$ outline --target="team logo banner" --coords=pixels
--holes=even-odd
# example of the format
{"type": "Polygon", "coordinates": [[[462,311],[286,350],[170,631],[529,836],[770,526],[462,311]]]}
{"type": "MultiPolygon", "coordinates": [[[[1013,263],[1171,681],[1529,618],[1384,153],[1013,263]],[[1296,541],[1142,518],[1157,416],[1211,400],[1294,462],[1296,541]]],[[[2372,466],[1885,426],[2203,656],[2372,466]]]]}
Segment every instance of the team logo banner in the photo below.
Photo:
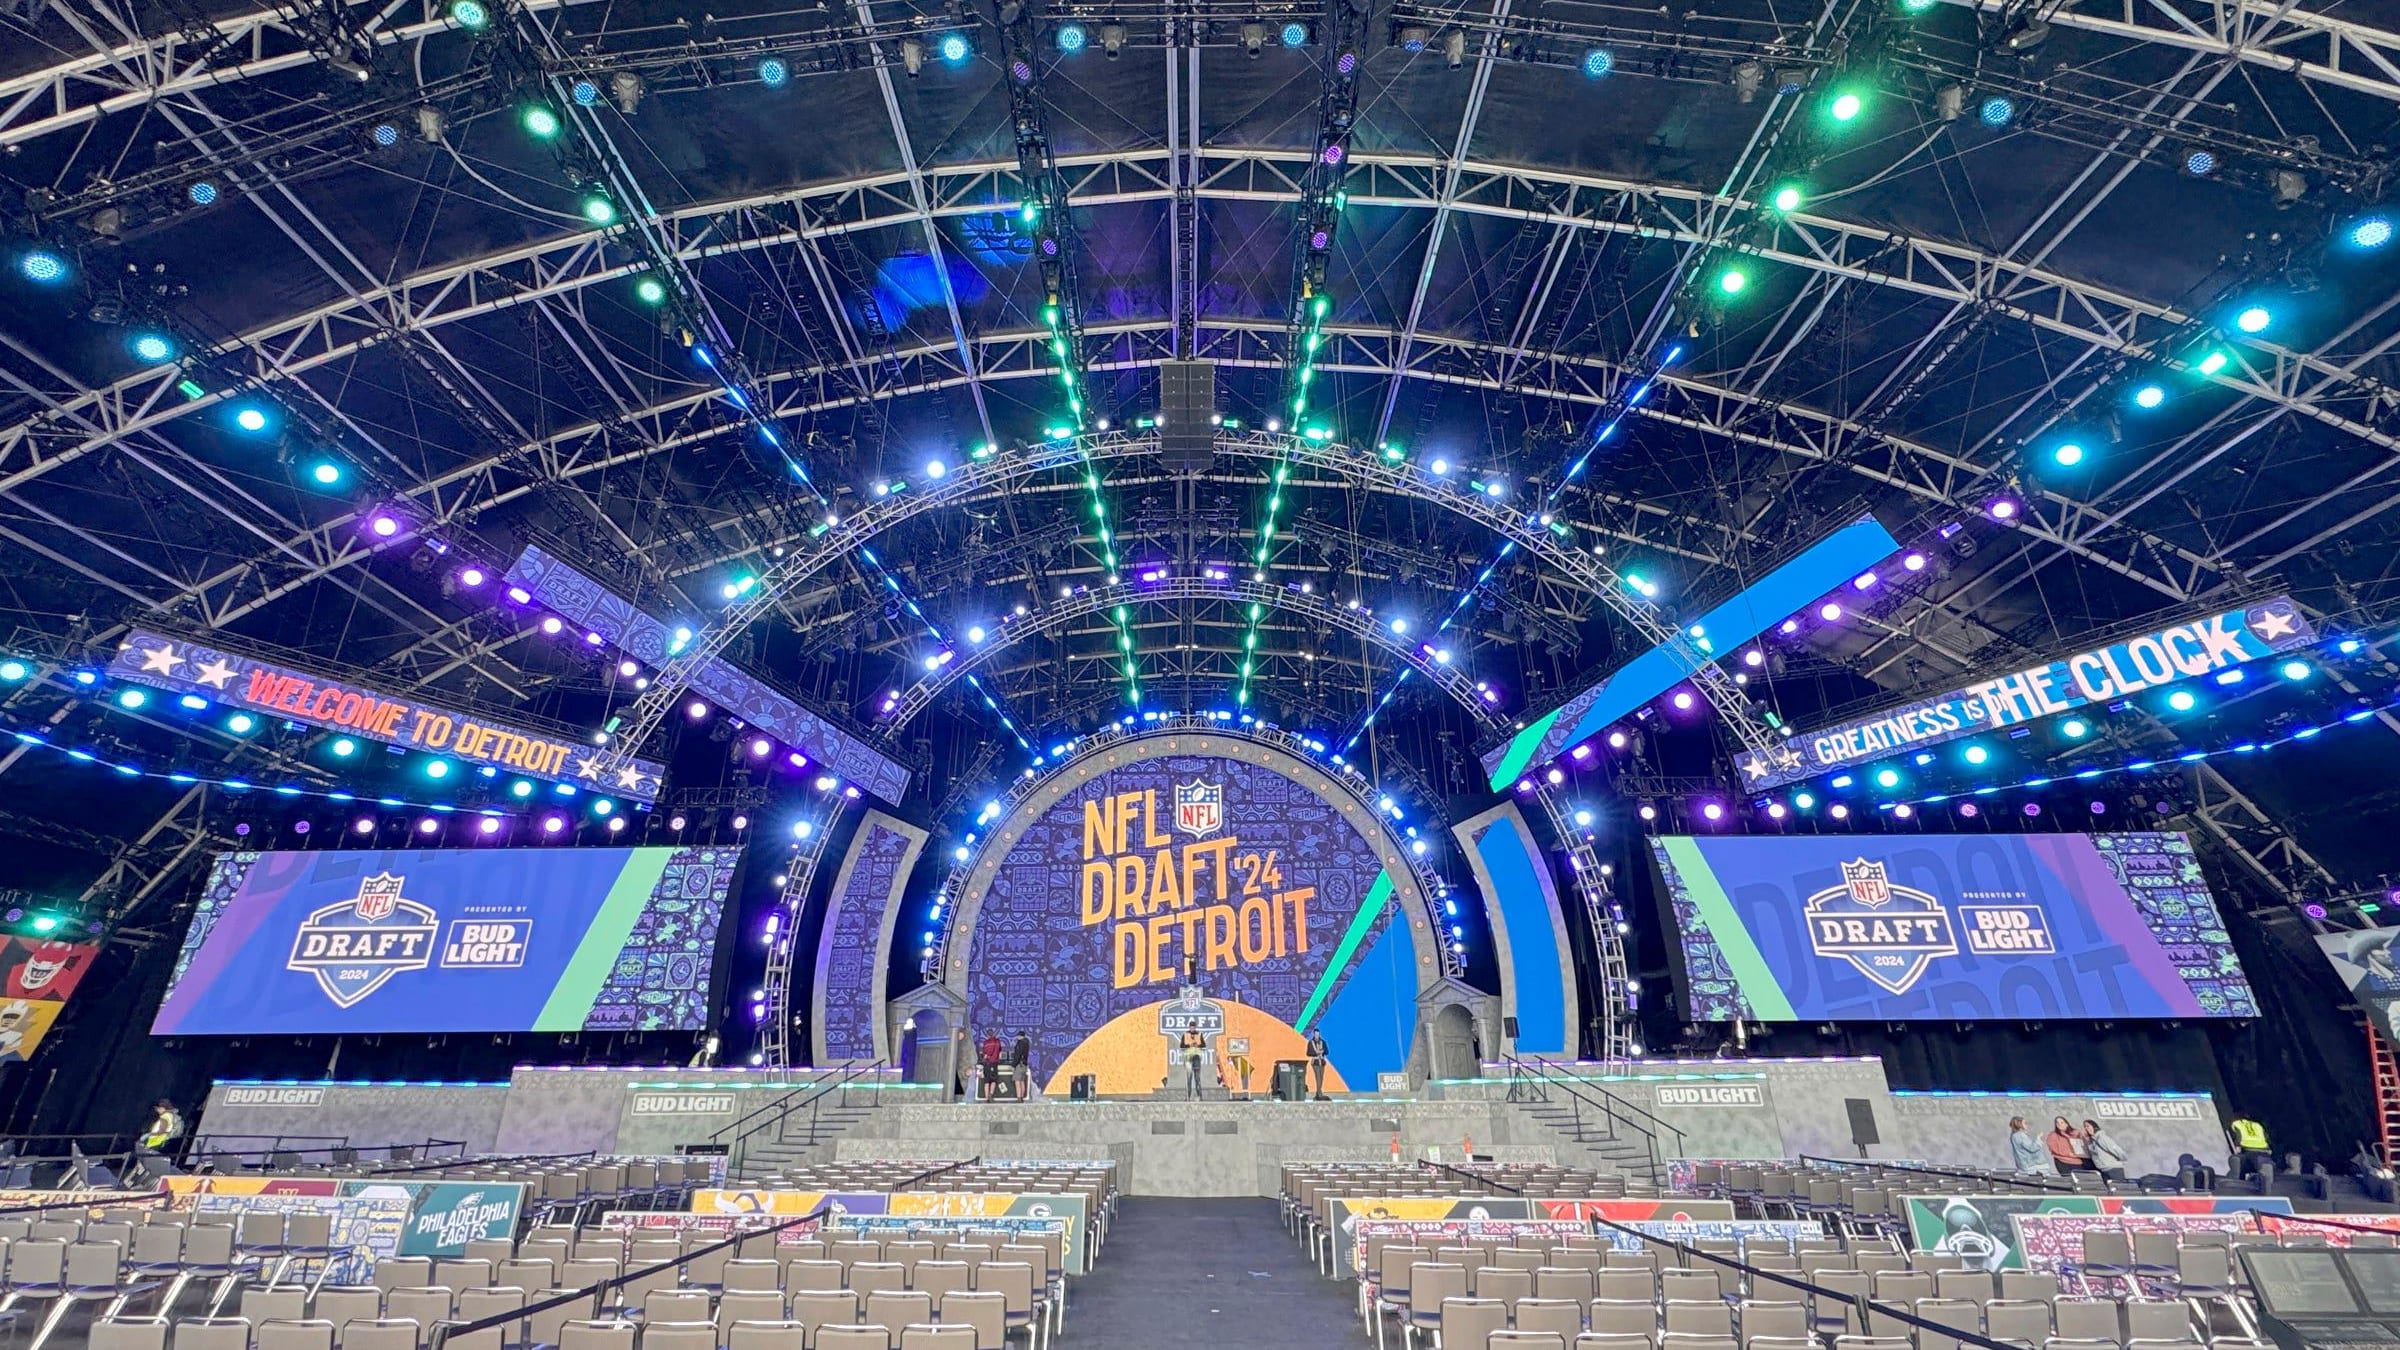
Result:
{"type": "Polygon", "coordinates": [[[533,730],[226,651],[186,639],[138,629],[128,633],[109,667],[111,677],[173,692],[200,696],[225,706],[455,759],[462,763],[549,781],[568,782],[642,802],[656,800],[664,768],[653,761],[635,760],[608,772],[592,748],[560,735],[533,730]]]}
{"type": "Polygon", "coordinates": [[[157,1035],[305,1034],[312,1032],[695,1030],[706,1026],[718,936],[739,849],[665,848],[243,853],[217,857],[152,1030],[157,1035]]]}
{"type": "Polygon", "coordinates": [[[1650,842],[1679,929],[1677,986],[1693,1020],[1842,1021],[2255,1017],[2257,1005],[2188,841],[2180,834],[2149,832],[2082,835],[1657,837],[1650,842]]]}
{"type": "Polygon", "coordinates": [[[2400,1044],[2400,1035],[2396,1035],[2395,1007],[2400,1007],[2400,946],[2400,928],[2379,928],[2317,935],[2316,942],[2349,992],[2387,1043],[2400,1044]]]}
{"type": "Polygon", "coordinates": [[[2143,690],[2210,674],[2315,642],[2317,636],[2300,608],[2286,595],[2172,626],[1985,681],[1888,712],[1795,737],[1769,754],[1739,754],[1735,761],[1745,784],[1754,789],[1774,788],[1897,753],[2009,727],[2041,717],[2124,698],[2143,690]]]}
{"type": "Polygon", "coordinates": [[[0,938],[0,1065],[23,1062],[35,1054],[97,956],[99,946],[19,936],[0,938]]]}
{"type": "Polygon", "coordinates": [[[2090,1196],[2051,1194],[1982,1194],[1972,1195],[1902,1197],[1901,1203],[1912,1250],[1959,1256],[1972,1269],[1991,1271],[2027,1269],[2028,1262],[2013,1225],[2022,1216],[2194,1216],[2292,1213],[2290,1200],[2280,1197],[2225,1198],[2090,1196]]]}

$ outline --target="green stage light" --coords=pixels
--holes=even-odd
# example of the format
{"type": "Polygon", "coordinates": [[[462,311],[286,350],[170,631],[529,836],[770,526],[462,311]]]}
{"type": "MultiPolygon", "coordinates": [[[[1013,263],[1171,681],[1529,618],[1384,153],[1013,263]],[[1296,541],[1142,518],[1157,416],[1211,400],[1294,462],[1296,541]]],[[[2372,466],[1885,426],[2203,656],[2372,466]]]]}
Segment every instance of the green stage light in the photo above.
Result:
{"type": "Polygon", "coordinates": [[[1749,277],[1745,269],[1737,265],[1730,265],[1721,271],[1716,280],[1717,289],[1723,294],[1729,296],[1740,294],[1749,285],[1749,277]]]}
{"type": "Polygon", "coordinates": [[[49,934],[59,929],[63,921],[58,915],[50,913],[37,913],[31,916],[28,926],[36,934],[49,934]]]}
{"type": "Polygon", "coordinates": [[[448,10],[451,21],[459,27],[472,31],[481,31],[489,26],[490,12],[486,5],[479,0],[455,0],[448,10]]]}
{"type": "Polygon", "coordinates": [[[1858,92],[1845,90],[1837,93],[1832,100],[1829,109],[1830,116],[1836,123],[1847,123],[1855,120],[1864,112],[1864,100],[1858,92]]]}
{"type": "Polygon", "coordinates": [[[668,289],[661,280],[653,276],[644,276],[635,283],[636,298],[645,305],[656,306],[664,303],[668,295],[668,289]]]}
{"type": "Polygon", "coordinates": [[[1771,196],[1771,205],[1776,212],[1788,214],[1800,208],[1805,202],[1805,193],[1799,185],[1787,183],[1778,187],[1771,196]]]}
{"type": "Polygon", "coordinates": [[[532,103],[524,106],[520,112],[520,122],[525,131],[538,139],[547,140],[557,137],[561,132],[563,125],[557,112],[546,104],[532,103]]]}
{"type": "Polygon", "coordinates": [[[593,225],[604,228],[614,224],[618,218],[618,212],[614,203],[603,193],[595,191],[584,196],[580,205],[580,211],[584,218],[593,225]]]}

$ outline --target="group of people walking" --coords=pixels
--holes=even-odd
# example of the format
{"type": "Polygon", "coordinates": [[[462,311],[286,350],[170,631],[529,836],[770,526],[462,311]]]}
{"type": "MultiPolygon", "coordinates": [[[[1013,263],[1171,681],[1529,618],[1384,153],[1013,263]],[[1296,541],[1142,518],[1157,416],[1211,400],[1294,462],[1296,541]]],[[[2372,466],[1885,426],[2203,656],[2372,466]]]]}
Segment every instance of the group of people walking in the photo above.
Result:
{"type": "Polygon", "coordinates": [[[2013,1117],[2010,1121],[2010,1163],[2016,1172],[2057,1173],[2093,1172],[2110,1181],[2125,1181],[2129,1155],[2096,1119],[2086,1119],[2078,1130],[2065,1115],[2055,1117],[2051,1131],[2037,1139],[2031,1132],[2026,1117],[2013,1117]]]}

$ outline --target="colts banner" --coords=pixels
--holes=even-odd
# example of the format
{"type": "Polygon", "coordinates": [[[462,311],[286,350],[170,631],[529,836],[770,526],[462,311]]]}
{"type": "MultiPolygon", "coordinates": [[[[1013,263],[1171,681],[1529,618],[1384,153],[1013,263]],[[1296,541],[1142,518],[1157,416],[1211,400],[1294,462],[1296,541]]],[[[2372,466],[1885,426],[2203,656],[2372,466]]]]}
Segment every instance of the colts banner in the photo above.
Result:
{"type": "Polygon", "coordinates": [[[2258,603],[2169,627],[1979,683],[1878,715],[1795,737],[1768,757],[1748,753],[1735,758],[1746,785],[1755,789],[1772,788],[1910,750],[2009,727],[2041,717],[2127,697],[2142,690],[2205,675],[2312,643],[2317,635],[2291,598],[2279,596],[2258,603]]]}
{"type": "Polygon", "coordinates": [[[1548,761],[1628,715],[1823,594],[1851,581],[1899,548],[1889,531],[1870,517],[1835,532],[1701,616],[1667,642],[1640,653],[1604,679],[1480,756],[1494,790],[1504,789],[1526,771],[1548,761]]]}
{"type": "Polygon", "coordinates": [[[527,729],[149,631],[129,632],[112,662],[110,676],[168,691],[206,698],[226,706],[453,759],[466,764],[548,781],[571,782],[645,803],[656,800],[664,768],[655,762],[633,759],[623,768],[606,774],[589,747],[559,735],[527,729]]]}
{"type": "Polygon", "coordinates": [[[2256,1017],[2256,1004],[2187,839],[2178,833],[2148,833],[2038,835],[1655,838],[1651,843],[1679,935],[1678,987],[1693,1020],[1827,1021],[2256,1017]]]}
{"type": "Polygon", "coordinates": [[[211,1035],[474,1031],[699,1030],[713,1023],[710,995],[718,935],[739,849],[655,848],[246,853],[217,856],[152,1030],[155,1035],[211,1035]]]}

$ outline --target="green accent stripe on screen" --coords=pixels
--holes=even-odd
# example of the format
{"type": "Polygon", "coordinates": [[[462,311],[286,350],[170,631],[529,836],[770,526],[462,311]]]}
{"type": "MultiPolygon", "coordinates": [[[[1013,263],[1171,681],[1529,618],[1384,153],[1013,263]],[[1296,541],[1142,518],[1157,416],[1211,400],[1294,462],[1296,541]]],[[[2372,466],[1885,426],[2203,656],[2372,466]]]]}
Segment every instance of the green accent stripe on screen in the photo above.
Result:
{"type": "Polygon", "coordinates": [[[656,887],[674,850],[661,847],[631,849],[624,869],[614,881],[540,1013],[532,1030],[542,1032],[582,1031],[599,994],[656,887]]]}
{"type": "Polygon", "coordinates": [[[1387,872],[1380,872],[1340,940],[1320,979],[1293,1025],[1304,1033],[1341,976],[1346,972],[1355,953],[1391,899],[1394,887],[1387,872]]]}
{"type": "Polygon", "coordinates": [[[1494,767],[1489,786],[1494,790],[1500,790],[1515,780],[1538,750],[1546,733],[1565,710],[1563,705],[1528,726],[1511,740],[1506,753],[1494,767]]]}
{"type": "Polygon", "coordinates": [[[1755,1019],[1764,1021],[1795,1021],[1794,1009],[1698,847],[1695,838],[1670,836],[1659,841],[1710,935],[1716,943],[1755,1019]]]}

